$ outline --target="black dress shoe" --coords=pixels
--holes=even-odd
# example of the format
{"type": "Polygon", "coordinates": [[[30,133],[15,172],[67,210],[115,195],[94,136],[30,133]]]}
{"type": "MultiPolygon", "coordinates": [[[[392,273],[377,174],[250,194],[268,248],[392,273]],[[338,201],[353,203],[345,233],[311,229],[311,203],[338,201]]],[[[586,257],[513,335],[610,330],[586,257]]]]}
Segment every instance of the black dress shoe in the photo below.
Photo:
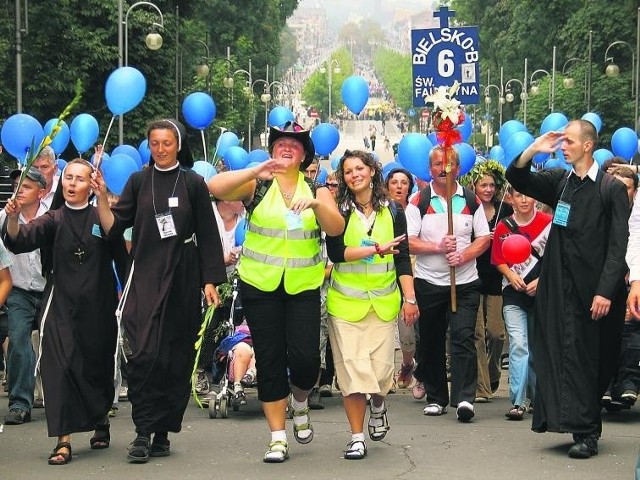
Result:
{"type": "Polygon", "coordinates": [[[4,422],[7,425],[20,425],[27,422],[31,421],[31,412],[27,410],[23,410],[18,408],[11,408],[7,414],[5,415],[4,422]]]}
{"type": "Polygon", "coordinates": [[[586,459],[598,454],[597,441],[597,437],[594,435],[574,435],[574,445],[572,445],[568,452],[568,457],[579,459],[586,459]]]}

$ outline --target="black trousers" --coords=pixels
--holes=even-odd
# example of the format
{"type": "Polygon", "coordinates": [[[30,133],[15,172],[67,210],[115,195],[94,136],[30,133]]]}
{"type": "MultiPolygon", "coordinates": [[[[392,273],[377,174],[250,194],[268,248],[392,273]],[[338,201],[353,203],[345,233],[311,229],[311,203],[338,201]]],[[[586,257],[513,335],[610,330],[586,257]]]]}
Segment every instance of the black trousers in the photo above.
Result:
{"type": "Polygon", "coordinates": [[[287,397],[290,391],[289,383],[303,390],[309,390],[314,386],[319,374],[320,364],[319,340],[320,336],[320,289],[307,290],[294,295],[288,294],[285,290],[282,282],[274,292],[266,292],[241,281],[240,286],[244,312],[251,334],[256,362],[259,400],[268,402],[280,400],[287,397]]]}

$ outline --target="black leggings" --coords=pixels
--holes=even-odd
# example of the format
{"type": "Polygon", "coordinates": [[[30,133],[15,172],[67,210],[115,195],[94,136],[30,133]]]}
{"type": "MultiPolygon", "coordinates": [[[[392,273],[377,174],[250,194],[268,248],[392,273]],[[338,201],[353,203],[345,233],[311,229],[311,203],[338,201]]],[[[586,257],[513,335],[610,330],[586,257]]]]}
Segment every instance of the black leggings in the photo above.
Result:
{"type": "Polygon", "coordinates": [[[289,382],[302,390],[310,390],[317,380],[320,366],[319,340],[320,336],[320,296],[319,289],[309,290],[293,295],[286,293],[283,283],[273,292],[265,292],[240,280],[240,292],[242,299],[244,312],[251,334],[256,361],[259,400],[267,402],[276,401],[287,397],[290,391],[289,382]]]}

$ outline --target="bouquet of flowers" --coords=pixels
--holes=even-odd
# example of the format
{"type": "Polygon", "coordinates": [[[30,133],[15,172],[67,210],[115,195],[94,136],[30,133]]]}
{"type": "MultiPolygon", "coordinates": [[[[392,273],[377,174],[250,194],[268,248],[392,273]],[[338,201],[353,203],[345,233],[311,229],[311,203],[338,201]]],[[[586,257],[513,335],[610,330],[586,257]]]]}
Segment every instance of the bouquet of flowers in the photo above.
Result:
{"type": "Polygon", "coordinates": [[[455,127],[463,123],[465,118],[464,113],[460,107],[460,101],[455,99],[455,95],[458,91],[460,83],[456,81],[451,87],[442,86],[437,88],[434,94],[426,97],[426,103],[433,103],[435,111],[433,118],[433,122],[438,142],[446,149],[462,141],[461,134],[455,127]]]}

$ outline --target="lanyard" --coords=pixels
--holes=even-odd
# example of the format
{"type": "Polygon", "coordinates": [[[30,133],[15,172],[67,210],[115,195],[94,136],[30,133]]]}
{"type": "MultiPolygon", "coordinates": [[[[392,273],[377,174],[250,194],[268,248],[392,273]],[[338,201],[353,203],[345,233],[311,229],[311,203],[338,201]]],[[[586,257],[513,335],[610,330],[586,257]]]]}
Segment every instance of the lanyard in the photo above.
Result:
{"type": "MultiPolygon", "coordinates": [[[[152,171],[152,177],[151,181],[152,185],[152,201],[154,212],[154,213],[157,217],[158,213],[156,208],[155,199],[154,178],[155,170],[155,166],[152,171]]],[[[174,184],[173,190],[170,197],[174,197],[178,181],[181,172],[178,166],[178,174],[176,178],[176,180],[174,184]]],[[[169,205],[169,212],[171,211],[171,207],[169,205]]]]}

